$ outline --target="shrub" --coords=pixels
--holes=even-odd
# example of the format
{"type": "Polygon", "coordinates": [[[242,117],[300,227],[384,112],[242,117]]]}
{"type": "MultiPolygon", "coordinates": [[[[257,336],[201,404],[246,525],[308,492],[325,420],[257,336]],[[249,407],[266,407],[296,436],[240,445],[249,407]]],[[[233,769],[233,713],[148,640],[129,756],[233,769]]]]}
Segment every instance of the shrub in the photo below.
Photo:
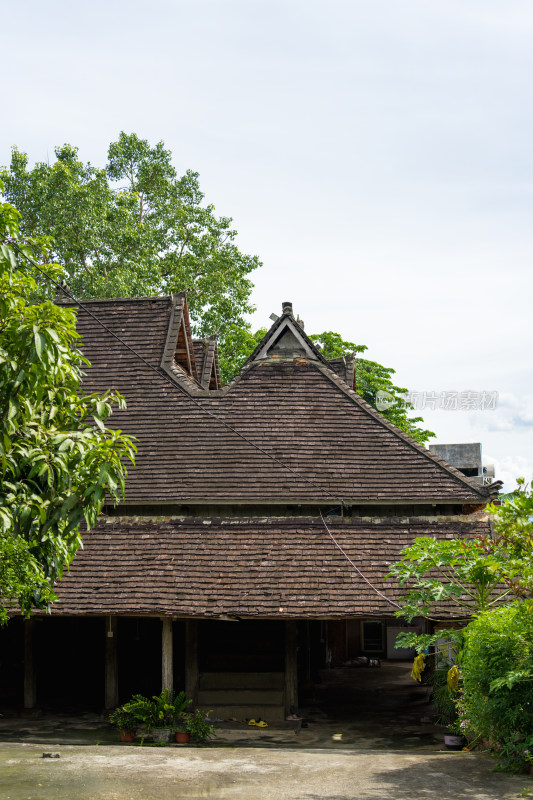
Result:
{"type": "Polygon", "coordinates": [[[530,603],[525,602],[481,614],[465,628],[465,645],[461,655],[462,695],[459,705],[461,722],[464,731],[484,739],[501,758],[504,768],[518,771],[525,766],[524,750],[529,749],[533,720],[533,609],[530,603]]]}
{"type": "Polygon", "coordinates": [[[109,718],[110,723],[115,726],[121,731],[134,732],[139,725],[139,722],[136,714],[134,713],[125,705],[117,708],[113,711],[109,718]]]}
{"type": "Polygon", "coordinates": [[[212,737],[216,736],[213,725],[208,718],[208,713],[204,712],[197,708],[193,713],[187,715],[186,729],[190,734],[192,740],[198,743],[205,743],[212,737]]]}

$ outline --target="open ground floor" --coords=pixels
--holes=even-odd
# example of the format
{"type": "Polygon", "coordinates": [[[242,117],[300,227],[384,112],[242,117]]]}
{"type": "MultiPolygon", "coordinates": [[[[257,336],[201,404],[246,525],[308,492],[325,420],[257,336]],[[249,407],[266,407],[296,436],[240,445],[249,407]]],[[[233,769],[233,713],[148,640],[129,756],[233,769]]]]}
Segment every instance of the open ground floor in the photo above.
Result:
{"type": "Polygon", "coordinates": [[[375,670],[379,685],[381,661],[409,657],[409,653],[395,649],[394,644],[400,628],[394,618],[360,618],[325,620],[284,620],[223,618],[182,620],[173,618],[112,616],[69,617],[55,616],[14,619],[0,633],[0,712],[39,709],[46,713],[78,711],[98,712],[116,707],[137,692],[148,696],[159,693],[162,688],[184,689],[195,705],[212,711],[215,717],[234,720],[258,716],[271,721],[283,721],[292,709],[306,703],[321,691],[325,672],[344,668],[375,670]]]}

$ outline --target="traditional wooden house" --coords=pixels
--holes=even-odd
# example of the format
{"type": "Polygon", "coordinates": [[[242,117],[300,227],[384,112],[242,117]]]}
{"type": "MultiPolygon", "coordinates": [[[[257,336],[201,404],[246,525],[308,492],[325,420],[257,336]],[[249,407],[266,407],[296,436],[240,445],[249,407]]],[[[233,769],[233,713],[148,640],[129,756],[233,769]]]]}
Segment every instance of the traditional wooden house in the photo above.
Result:
{"type": "Polygon", "coordinates": [[[185,294],[169,297],[91,301],[77,314],[83,349],[92,365],[83,384],[87,392],[117,389],[127,398],[127,410],[114,414],[111,423],[138,438],[138,457],[128,476],[126,500],[118,507],[109,507],[95,529],[85,535],[83,546],[58,588],[59,600],[50,613],[26,623],[13,620],[2,635],[12,657],[4,660],[4,675],[28,706],[56,707],[62,703],[112,707],[135,692],[154,693],[165,687],[185,688],[193,700],[223,716],[244,716],[248,708],[268,719],[281,718],[298,700],[298,686],[322,666],[360,654],[386,655],[399,623],[393,616],[399,589],[384,577],[402,548],[419,535],[447,537],[487,532],[487,523],[479,513],[497,487],[479,487],[389,423],[356,393],[353,360],[326,360],[305,333],[288,304],[231,384],[221,388],[215,339],[192,339],[185,294]]]}

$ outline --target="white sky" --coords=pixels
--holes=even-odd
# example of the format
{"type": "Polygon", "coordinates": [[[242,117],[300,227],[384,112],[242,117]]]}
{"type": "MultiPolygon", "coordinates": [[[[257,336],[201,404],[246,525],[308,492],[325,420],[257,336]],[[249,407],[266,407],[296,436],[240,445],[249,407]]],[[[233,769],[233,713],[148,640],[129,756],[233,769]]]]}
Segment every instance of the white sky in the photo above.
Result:
{"type": "Polygon", "coordinates": [[[289,299],[311,332],[336,330],[349,340],[369,345],[368,356],[396,369],[398,383],[418,391],[499,391],[500,401],[496,411],[425,411],[426,425],[438,433],[437,442],[482,441],[486,461],[493,460],[509,491],[517,475],[533,476],[532,297],[533,105],[530,98],[533,69],[533,4],[528,0],[321,0],[151,0],[93,0],[89,3],[0,0],[3,60],[0,164],[8,164],[12,144],[28,152],[31,162],[53,158],[53,148],[65,142],[79,146],[81,158],[103,166],[108,145],[123,129],[172,149],[177,170],[194,169],[200,173],[201,186],[219,214],[233,216],[242,250],[259,255],[265,266],[254,276],[258,328],[289,299]]]}

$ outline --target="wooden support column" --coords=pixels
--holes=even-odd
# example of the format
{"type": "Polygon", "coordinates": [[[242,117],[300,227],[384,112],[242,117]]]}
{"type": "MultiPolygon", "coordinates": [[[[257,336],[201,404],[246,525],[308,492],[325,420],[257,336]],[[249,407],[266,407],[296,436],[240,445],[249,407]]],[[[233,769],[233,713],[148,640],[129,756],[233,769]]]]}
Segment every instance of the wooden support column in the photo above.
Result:
{"type": "Polygon", "coordinates": [[[36,680],[35,657],[34,641],[35,619],[29,619],[24,621],[24,709],[33,709],[36,704],[36,680]]]}
{"type": "Polygon", "coordinates": [[[298,680],[297,657],[297,629],[295,620],[287,620],[285,623],[285,706],[286,716],[290,713],[290,706],[298,707],[298,680]]]}
{"type": "Polygon", "coordinates": [[[173,637],[172,618],[162,618],[162,690],[166,689],[173,690],[173,637]]]}
{"type": "Polygon", "coordinates": [[[190,620],[186,622],[186,642],[185,665],[185,686],[186,696],[193,701],[193,707],[197,705],[199,677],[198,654],[198,622],[195,620],[190,620]]]}
{"type": "Polygon", "coordinates": [[[105,618],[105,709],[112,709],[119,705],[118,684],[118,665],[117,642],[118,618],[110,616],[105,618]]]}

